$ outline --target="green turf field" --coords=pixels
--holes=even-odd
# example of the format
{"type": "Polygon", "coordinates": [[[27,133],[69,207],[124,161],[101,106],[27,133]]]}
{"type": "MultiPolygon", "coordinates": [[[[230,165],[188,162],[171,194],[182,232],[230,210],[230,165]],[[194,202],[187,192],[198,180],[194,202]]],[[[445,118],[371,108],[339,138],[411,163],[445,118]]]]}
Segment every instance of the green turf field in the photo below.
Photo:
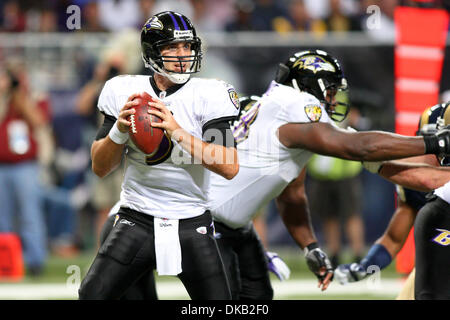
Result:
{"type": "MultiPolygon", "coordinates": [[[[278,248],[271,250],[278,252],[291,269],[291,276],[288,281],[280,282],[272,273],[271,275],[276,299],[289,300],[325,300],[364,300],[395,299],[401,284],[401,276],[396,272],[394,263],[380,273],[376,279],[365,283],[361,282],[347,286],[342,286],[334,281],[325,293],[316,288],[316,280],[307,267],[301,251],[297,249],[288,249],[278,248]],[[381,280],[381,285],[377,283],[377,279],[381,280]],[[378,286],[374,290],[374,284],[378,286]]],[[[76,299],[76,292],[79,282],[87,271],[94,257],[94,252],[84,252],[75,258],[62,258],[54,256],[50,256],[44,273],[40,276],[34,278],[27,276],[21,281],[17,283],[0,282],[0,299],[76,299]]],[[[174,277],[162,277],[156,276],[158,292],[161,299],[189,299],[179,280],[174,277]]],[[[344,255],[344,262],[349,262],[349,255],[344,255]]]]}

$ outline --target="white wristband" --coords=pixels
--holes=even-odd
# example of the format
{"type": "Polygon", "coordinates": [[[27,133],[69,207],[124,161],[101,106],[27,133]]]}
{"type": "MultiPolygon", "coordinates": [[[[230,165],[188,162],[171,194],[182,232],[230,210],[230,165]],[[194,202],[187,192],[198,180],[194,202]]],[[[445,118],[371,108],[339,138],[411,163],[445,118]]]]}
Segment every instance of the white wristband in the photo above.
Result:
{"type": "Polygon", "coordinates": [[[119,130],[117,125],[117,121],[116,121],[108,134],[111,140],[115,143],[120,145],[125,144],[129,137],[128,131],[124,133],[119,130]]]}

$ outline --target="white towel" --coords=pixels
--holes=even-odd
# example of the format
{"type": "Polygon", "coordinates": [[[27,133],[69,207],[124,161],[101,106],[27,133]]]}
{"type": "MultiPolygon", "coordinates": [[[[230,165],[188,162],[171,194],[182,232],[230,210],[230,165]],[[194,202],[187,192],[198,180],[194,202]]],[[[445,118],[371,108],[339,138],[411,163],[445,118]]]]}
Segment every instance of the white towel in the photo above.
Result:
{"type": "Polygon", "coordinates": [[[181,248],[178,231],[179,221],[175,219],[167,219],[154,217],[154,224],[155,246],[157,272],[160,275],[176,275],[182,272],[181,261],[181,248]]]}

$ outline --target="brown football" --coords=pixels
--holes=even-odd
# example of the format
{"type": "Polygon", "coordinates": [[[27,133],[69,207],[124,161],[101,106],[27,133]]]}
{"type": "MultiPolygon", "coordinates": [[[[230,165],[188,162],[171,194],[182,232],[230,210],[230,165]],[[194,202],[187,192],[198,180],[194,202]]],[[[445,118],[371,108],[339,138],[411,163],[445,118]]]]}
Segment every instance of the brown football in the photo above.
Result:
{"type": "Polygon", "coordinates": [[[128,119],[131,123],[129,135],[134,144],[143,152],[146,154],[150,154],[156,151],[158,148],[164,135],[164,130],[159,128],[152,127],[150,122],[161,122],[160,118],[148,113],[149,109],[156,109],[149,106],[148,103],[154,99],[147,93],[143,91],[140,96],[134,99],[138,101],[140,105],[134,106],[136,112],[128,117],[128,119]]]}

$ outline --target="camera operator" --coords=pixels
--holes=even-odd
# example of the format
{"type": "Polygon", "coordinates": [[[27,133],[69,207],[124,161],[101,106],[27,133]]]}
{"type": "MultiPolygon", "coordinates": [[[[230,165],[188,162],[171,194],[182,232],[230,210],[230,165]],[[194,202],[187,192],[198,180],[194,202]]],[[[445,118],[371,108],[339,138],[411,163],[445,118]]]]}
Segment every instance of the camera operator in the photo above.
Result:
{"type": "Polygon", "coordinates": [[[21,239],[24,252],[24,258],[27,271],[30,275],[39,275],[43,269],[47,253],[46,230],[42,207],[42,199],[39,180],[38,147],[36,133],[46,125],[48,118],[43,109],[49,106],[33,99],[28,86],[25,70],[23,66],[15,65],[0,70],[0,146],[0,184],[1,188],[0,201],[2,208],[0,212],[0,232],[17,232],[21,239]]]}

